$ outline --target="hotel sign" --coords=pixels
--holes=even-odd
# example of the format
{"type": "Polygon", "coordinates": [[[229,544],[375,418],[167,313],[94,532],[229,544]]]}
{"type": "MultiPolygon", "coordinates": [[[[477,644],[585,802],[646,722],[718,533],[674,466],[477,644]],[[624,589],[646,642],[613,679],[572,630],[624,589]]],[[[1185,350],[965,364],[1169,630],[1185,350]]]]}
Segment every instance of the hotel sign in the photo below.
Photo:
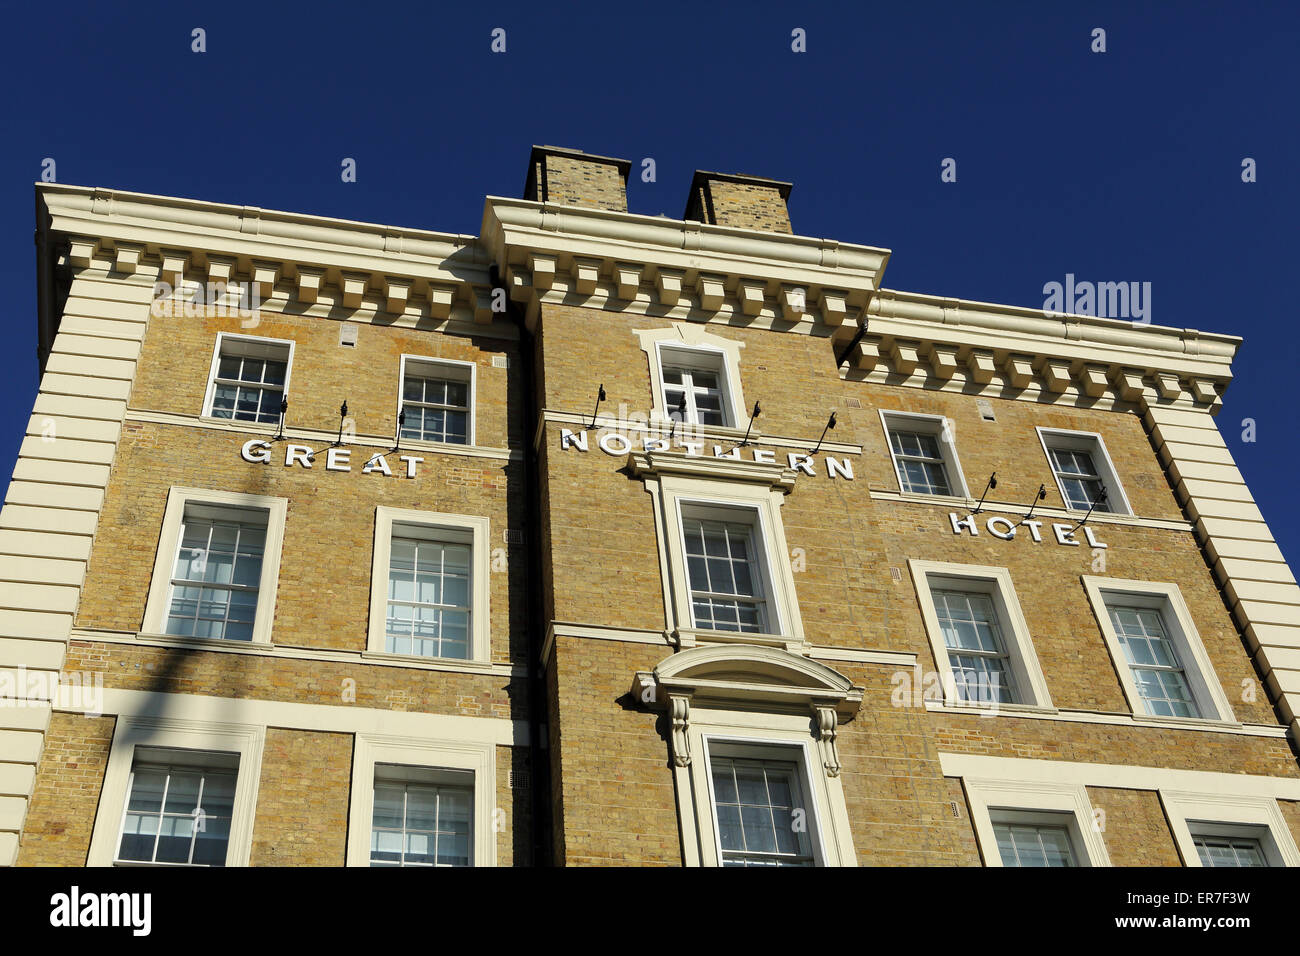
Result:
{"type": "MultiPolygon", "coordinates": [[[[984,530],[993,537],[1003,540],[1013,540],[1021,527],[1026,528],[1031,541],[1041,543],[1045,537],[1041,529],[1046,525],[1051,529],[1050,535],[1057,544],[1078,547],[1084,544],[1075,537],[1081,529],[1089,546],[1098,549],[1107,549],[1108,545],[1098,540],[1090,526],[1065,523],[1050,523],[1028,518],[1016,520],[996,515],[991,515],[984,519],[984,530]]],[[[967,534],[978,537],[980,533],[975,514],[969,514],[964,518],[959,518],[957,513],[951,511],[948,515],[952,532],[957,535],[967,534]]]]}

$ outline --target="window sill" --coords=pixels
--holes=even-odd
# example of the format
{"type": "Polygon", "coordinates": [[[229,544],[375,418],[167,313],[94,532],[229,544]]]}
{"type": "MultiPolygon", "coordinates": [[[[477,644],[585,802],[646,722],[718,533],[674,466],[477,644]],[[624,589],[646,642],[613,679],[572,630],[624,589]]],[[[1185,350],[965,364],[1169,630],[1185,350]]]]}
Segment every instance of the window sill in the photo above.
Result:
{"type": "Polygon", "coordinates": [[[389,654],[385,652],[346,650],[260,642],[189,638],[153,633],[74,628],[70,636],[71,640],[145,646],[179,650],[256,655],[273,658],[333,662],[363,663],[376,666],[401,667],[443,672],[479,674],[489,673],[504,677],[528,677],[528,668],[523,664],[476,660],[463,660],[389,654]]]}
{"type": "Polygon", "coordinates": [[[936,700],[925,700],[925,710],[932,713],[1031,718],[1155,729],[1237,734],[1246,736],[1287,738],[1288,729],[1280,725],[1253,724],[1207,719],[1166,718],[1108,712],[1069,710],[1033,707],[1024,705],[1000,705],[995,708],[949,703],[936,700]]]}
{"type": "Polygon", "coordinates": [[[1180,729],[1205,729],[1210,728],[1228,730],[1241,730],[1244,725],[1240,722],[1218,718],[1195,718],[1169,717],[1157,715],[1134,714],[1132,719],[1136,724],[1155,727],[1172,727],[1180,729]]]}
{"type": "Polygon", "coordinates": [[[402,664],[412,664],[435,665],[442,668],[464,671],[491,672],[497,667],[490,661],[454,658],[447,658],[418,655],[402,654],[386,651],[368,650],[361,653],[361,657],[366,660],[390,662],[402,664]]]}
{"type": "Polygon", "coordinates": [[[197,649],[225,648],[236,647],[268,648],[273,647],[269,641],[252,639],[246,640],[219,638],[200,638],[162,633],[141,632],[135,637],[153,643],[159,643],[183,648],[190,647],[197,649]]]}
{"type": "Polygon", "coordinates": [[[1002,712],[1012,715],[1055,716],[1061,712],[1054,707],[1032,704],[971,702],[952,700],[925,700],[926,710],[933,710],[948,713],[974,713],[984,716],[995,716],[1002,712]]]}
{"type": "Polygon", "coordinates": [[[789,636],[763,633],[723,631],[693,628],[677,628],[671,634],[672,641],[679,647],[683,649],[700,645],[725,644],[739,644],[776,647],[797,654],[804,655],[811,650],[811,645],[801,639],[789,636]]]}

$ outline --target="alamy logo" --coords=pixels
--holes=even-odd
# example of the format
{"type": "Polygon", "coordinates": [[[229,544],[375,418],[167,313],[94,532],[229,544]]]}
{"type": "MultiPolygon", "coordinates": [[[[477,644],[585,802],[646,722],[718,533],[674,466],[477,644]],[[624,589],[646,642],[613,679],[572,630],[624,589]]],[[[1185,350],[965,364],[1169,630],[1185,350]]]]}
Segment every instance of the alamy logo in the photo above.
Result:
{"type": "Polygon", "coordinates": [[[1076,281],[1073,273],[1067,273],[1064,283],[1051,281],[1043,285],[1044,311],[1057,314],[1073,314],[1130,320],[1143,325],[1151,323],[1151,281],[1105,282],[1076,281]]]}
{"type": "Polygon", "coordinates": [[[85,927],[130,927],[134,936],[148,936],[151,931],[151,893],[81,893],[78,886],[73,885],[69,893],[56,893],[51,898],[50,924],[54,927],[70,928],[85,927]]]}

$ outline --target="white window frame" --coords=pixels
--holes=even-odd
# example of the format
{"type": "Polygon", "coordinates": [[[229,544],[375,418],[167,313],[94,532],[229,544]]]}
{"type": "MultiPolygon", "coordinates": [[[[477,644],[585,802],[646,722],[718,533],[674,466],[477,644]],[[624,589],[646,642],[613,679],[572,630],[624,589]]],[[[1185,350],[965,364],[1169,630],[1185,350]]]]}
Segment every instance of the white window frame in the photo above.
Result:
{"type": "Polygon", "coordinates": [[[923,622],[943,685],[945,705],[994,712],[998,710],[1055,712],[1027,623],[1007,568],[909,559],[909,567],[920,606],[923,622]],[[963,701],[959,698],[947,647],[944,639],[931,589],[936,586],[942,589],[964,590],[986,594],[992,599],[997,613],[1017,691],[1024,700],[1013,703],[963,701]]]}
{"type": "Polygon", "coordinates": [[[177,641],[209,644],[228,645],[233,639],[221,638],[200,638],[166,634],[166,623],[170,607],[171,579],[180,543],[182,523],[187,506],[194,505],[243,510],[258,510],[266,512],[266,536],[258,594],[258,600],[251,640],[234,642],[241,644],[265,645],[271,643],[272,632],[288,502],[286,498],[174,486],[169,489],[142,626],[142,633],[177,641]]]}
{"type": "Polygon", "coordinates": [[[1036,430],[1043,451],[1065,509],[1082,514],[1089,509],[1073,507],[1067,498],[1064,485],[1052,459],[1050,449],[1054,447],[1069,450],[1088,452],[1107,491],[1106,501],[1110,511],[1093,513],[1130,516],[1134,514],[1101,434],[1091,432],[1052,428],[1038,426],[1036,430]]]}
{"type": "Polygon", "coordinates": [[[198,751],[236,755],[239,761],[226,861],[226,867],[248,866],[251,853],[254,818],[265,736],[265,726],[168,718],[151,718],[122,715],[117,719],[87,859],[87,866],[178,866],[182,864],[158,864],[116,860],[129,795],[128,790],[137,748],[198,751]]]}
{"type": "Polygon", "coordinates": [[[443,770],[473,772],[471,859],[475,867],[493,867],[497,861],[495,810],[497,804],[496,747],[495,743],[398,736],[358,732],[355,737],[346,857],[347,866],[369,867],[373,817],[375,770],[377,764],[391,764],[434,771],[443,770]]]}
{"type": "Polygon", "coordinates": [[[402,441],[414,441],[434,445],[458,448],[475,446],[477,442],[476,429],[477,407],[477,363],[470,361],[403,353],[400,358],[396,416],[400,414],[404,404],[404,388],[408,365],[421,366],[435,370],[431,375],[421,376],[416,372],[417,377],[442,377],[468,384],[467,439],[465,445],[422,439],[403,438],[402,441]],[[440,375],[435,371],[439,366],[452,374],[440,375]]]}
{"type": "Polygon", "coordinates": [[[687,767],[675,767],[686,866],[721,866],[722,854],[716,818],[711,765],[713,752],[731,755],[741,750],[749,754],[764,754],[762,758],[795,762],[803,795],[809,804],[806,824],[815,866],[857,866],[840,777],[826,775],[809,730],[809,718],[801,716],[702,709],[692,706],[689,731],[691,753],[697,755],[687,767]]]}
{"type": "Polygon", "coordinates": [[[658,403],[663,409],[665,418],[671,418],[671,410],[668,403],[664,372],[665,367],[697,368],[714,372],[717,376],[720,388],[720,405],[724,420],[720,425],[709,424],[683,419],[681,425],[700,429],[723,428],[738,428],[740,422],[747,421],[748,416],[736,402],[737,387],[732,379],[731,364],[726,350],[713,346],[701,344],[689,345],[659,341],[655,343],[654,353],[656,364],[655,375],[658,403]]]}
{"type": "Polygon", "coordinates": [[[1047,783],[962,777],[976,837],[985,866],[1003,867],[994,827],[995,822],[1014,821],[1018,818],[1036,823],[1042,814],[1061,814],[1067,823],[1076,862],[1079,866],[1110,866],[1110,861],[1095,813],[1084,786],[1064,783],[1047,783]]]}
{"type": "Polygon", "coordinates": [[[685,642],[734,642],[783,646],[805,643],[789,552],[779,514],[785,492],[763,485],[666,475],[647,476],[646,485],[656,503],[655,512],[669,629],[686,638],[685,642]],[[757,559],[763,580],[767,633],[718,631],[696,628],[694,624],[683,522],[683,512],[707,513],[711,509],[733,521],[737,512],[752,517],[755,529],[757,559]]]}
{"type": "Polygon", "coordinates": [[[953,497],[967,499],[971,497],[967,486],[957,450],[951,420],[944,416],[885,409],[880,409],[879,413],[895,480],[902,495],[913,495],[921,499],[953,497]],[[934,495],[904,490],[899,471],[898,462],[890,432],[895,429],[902,431],[918,432],[936,437],[950,487],[950,495],[934,495]]]}
{"type": "Polygon", "coordinates": [[[740,378],[740,356],[744,343],[716,335],[693,323],[675,322],[666,328],[633,331],[640,343],[640,349],[646,353],[651,381],[652,409],[650,423],[663,423],[666,428],[670,420],[663,384],[664,351],[705,356],[719,365],[719,379],[723,394],[721,403],[728,422],[723,426],[699,426],[681,422],[678,427],[723,434],[741,429],[748,422],[749,408],[746,404],[740,378]]]}
{"type": "Polygon", "coordinates": [[[287,354],[285,376],[282,392],[282,399],[287,400],[290,388],[295,342],[291,340],[224,332],[217,332],[201,413],[202,418],[241,427],[250,426],[257,428],[275,429],[275,423],[241,421],[237,419],[217,418],[212,412],[217,375],[224,344],[227,340],[252,343],[260,345],[287,346],[287,354]]]}
{"type": "Polygon", "coordinates": [[[1269,866],[1300,867],[1300,852],[1276,800],[1272,798],[1160,789],[1160,798],[1185,867],[1203,866],[1193,840],[1198,833],[1218,831],[1215,835],[1248,836],[1258,839],[1269,866]]]}
{"type": "Polygon", "coordinates": [[[1082,581],[1134,718],[1143,721],[1190,724],[1218,723],[1240,726],[1215,671],[1178,585],[1174,584],[1084,575],[1082,581]],[[1109,614],[1110,604],[1153,608],[1160,611],[1163,623],[1183,665],[1184,675],[1201,715],[1193,718],[1148,714],[1109,614]]]}
{"type": "Polygon", "coordinates": [[[368,633],[368,654],[406,660],[433,661],[457,665],[490,664],[491,653],[490,586],[491,582],[490,519],[486,517],[442,513],[377,506],[376,511],[368,633]],[[394,526],[412,525],[447,532],[451,539],[462,542],[468,538],[470,550],[470,655],[468,659],[431,657],[420,655],[393,654],[386,650],[386,613],[392,537],[394,526]]]}
{"type": "MultiPolygon", "coordinates": [[[[684,564],[687,560],[685,520],[696,520],[749,526],[750,532],[751,557],[757,571],[757,586],[761,593],[755,596],[760,618],[765,625],[776,625],[756,632],[724,631],[729,635],[742,635],[748,633],[763,633],[782,634],[783,623],[778,602],[772,596],[775,591],[774,577],[767,545],[769,534],[764,526],[764,517],[759,507],[754,504],[725,503],[716,499],[677,498],[677,528],[680,539],[678,543],[684,564]]],[[[691,628],[703,631],[712,630],[700,627],[694,620],[693,594],[688,567],[686,567],[687,620],[691,628]]]]}

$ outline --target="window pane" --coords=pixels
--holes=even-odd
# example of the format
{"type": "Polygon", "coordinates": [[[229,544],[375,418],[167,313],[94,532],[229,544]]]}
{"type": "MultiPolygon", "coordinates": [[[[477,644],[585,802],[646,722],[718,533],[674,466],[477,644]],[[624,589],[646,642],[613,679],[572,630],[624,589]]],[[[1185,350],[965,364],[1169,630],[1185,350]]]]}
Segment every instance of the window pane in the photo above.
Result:
{"type": "Polygon", "coordinates": [[[385,779],[376,775],[371,847],[371,866],[470,866],[471,789],[467,787],[444,786],[385,779]]]}
{"type": "Polygon", "coordinates": [[[193,766],[177,767],[135,765],[133,769],[126,813],[117,858],[130,861],[206,865],[224,865],[234,800],[235,774],[225,770],[211,770],[193,766]]]}
{"type": "Polygon", "coordinates": [[[1064,825],[1040,825],[999,823],[994,826],[1000,856],[1005,867],[1074,867],[1076,863],[1068,828],[1064,825]]]}
{"type": "Polygon", "coordinates": [[[793,825],[792,806],[796,801],[795,765],[787,762],[716,757],[711,760],[711,772],[714,785],[715,816],[724,865],[811,865],[812,859],[808,833],[804,829],[796,830],[793,825]]]}

